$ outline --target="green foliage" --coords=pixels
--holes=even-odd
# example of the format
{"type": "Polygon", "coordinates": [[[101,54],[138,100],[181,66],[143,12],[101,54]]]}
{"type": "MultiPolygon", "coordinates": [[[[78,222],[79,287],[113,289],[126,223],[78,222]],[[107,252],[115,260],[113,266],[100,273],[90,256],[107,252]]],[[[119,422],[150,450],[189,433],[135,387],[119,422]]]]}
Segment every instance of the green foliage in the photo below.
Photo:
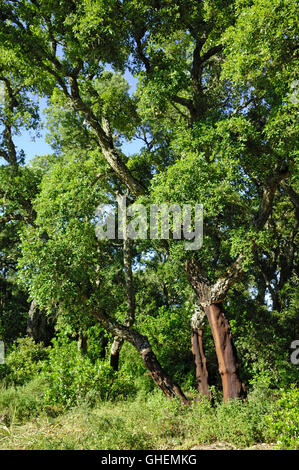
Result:
{"type": "Polygon", "coordinates": [[[10,279],[10,281],[0,278],[0,293],[2,305],[1,304],[0,319],[0,338],[7,346],[11,345],[16,338],[24,335],[26,331],[26,318],[28,314],[29,305],[28,305],[26,293],[16,284],[15,279],[10,279]]]}
{"type": "Polygon", "coordinates": [[[17,167],[3,164],[0,168],[0,225],[1,229],[0,234],[0,264],[1,268],[0,279],[0,294],[1,298],[0,313],[0,338],[5,341],[7,346],[20,336],[24,335],[26,331],[26,318],[29,308],[27,288],[21,287],[17,284],[17,275],[16,275],[18,259],[20,255],[20,241],[19,232],[24,225],[32,223],[35,216],[32,206],[32,201],[37,194],[41,177],[41,171],[29,168],[17,167]],[[1,221],[3,216],[5,222],[1,221]]]}
{"type": "Polygon", "coordinates": [[[143,317],[141,314],[137,321],[140,322],[141,331],[146,333],[155,352],[157,350],[157,356],[160,363],[178,383],[188,383],[188,371],[193,377],[193,365],[192,356],[190,350],[190,336],[189,317],[190,311],[185,307],[171,309],[164,306],[157,310],[155,316],[149,316],[143,317]]]}
{"type": "Polygon", "coordinates": [[[6,356],[4,365],[0,366],[2,369],[1,377],[7,385],[13,384],[16,385],[22,385],[32,380],[41,370],[43,366],[43,362],[48,358],[48,350],[41,344],[36,344],[32,338],[27,337],[23,338],[19,338],[12,347],[10,353],[6,356]]]}
{"type": "Polygon", "coordinates": [[[299,389],[294,385],[292,388],[281,391],[281,398],[277,401],[271,414],[266,417],[266,421],[269,428],[269,435],[276,440],[278,449],[287,450],[299,450],[299,389]]]}
{"type": "Polygon", "coordinates": [[[67,408],[86,400],[92,404],[98,401],[113,399],[129,396],[134,393],[134,389],[126,376],[117,375],[106,361],[102,360],[92,361],[87,355],[83,355],[78,351],[76,341],[69,342],[58,337],[53,340],[53,348],[50,349],[48,361],[44,364],[43,373],[47,382],[47,389],[45,395],[46,403],[62,405],[67,408]]]}
{"type": "Polygon", "coordinates": [[[87,355],[92,362],[96,362],[100,357],[104,358],[109,352],[109,345],[110,335],[103,328],[99,323],[94,324],[96,325],[90,327],[86,333],[87,337],[87,355]]]}
{"type": "Polygon", "coordinates": [[[49,415],[51,414],[50,405],[45,404],[44,397],[46,386],[46,382],[43,377],[38,376],[21,386],[4,388],[6,387],[1,386],[0,403],[1,424],[2,422],[8,431],[13,425],[23,423],[31,419],[41,415],[47,410],[49,415]]]}

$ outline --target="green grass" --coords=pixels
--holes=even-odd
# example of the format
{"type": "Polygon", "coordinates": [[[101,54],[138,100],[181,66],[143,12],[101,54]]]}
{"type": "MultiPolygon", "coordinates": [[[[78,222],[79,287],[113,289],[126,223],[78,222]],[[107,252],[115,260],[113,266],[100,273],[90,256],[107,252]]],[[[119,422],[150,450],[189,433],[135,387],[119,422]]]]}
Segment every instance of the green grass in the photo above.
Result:
{"type": "Polygon", "coordinates": [[[118,401],[99,401],[93,408],[84,403],[65,412],[62,408],[44,405],[44,385],[39,378],[25,386],[14,389],[3,390],[0,399],[0,449],[15,449],[76,450],[86,449],[111,450],[190,449],[197,446],[222,442],[227,442],[240,449],[246,448],[261,442],[271,442],[265,417],[270,414],[273,407],[272,401],[252,396],[247,403],[235,402],[226,404],[220,403],[214,408],[208,402],[204,401],[195,406],[185,407],[175,400],[169,401],[158,390],[148,395],[141,395],[134,399],[118,401]]]}

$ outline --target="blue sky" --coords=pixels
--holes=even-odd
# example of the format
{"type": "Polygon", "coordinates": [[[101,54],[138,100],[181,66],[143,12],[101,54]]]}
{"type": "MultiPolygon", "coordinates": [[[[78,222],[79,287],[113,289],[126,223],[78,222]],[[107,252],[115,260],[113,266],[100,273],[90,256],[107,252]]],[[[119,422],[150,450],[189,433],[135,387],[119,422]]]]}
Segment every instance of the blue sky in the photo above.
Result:
{"type": "Polygon", "coordinates": [[[25,153],[26,162],[30,161],[35,155],[42,155],[52,153],[52,149],[45,141],[45,130],[40,138],[32,138],[29,132],[24,131],[21,135],[13,137],[15,144],[19,150],[23,149],[25,153]]]}

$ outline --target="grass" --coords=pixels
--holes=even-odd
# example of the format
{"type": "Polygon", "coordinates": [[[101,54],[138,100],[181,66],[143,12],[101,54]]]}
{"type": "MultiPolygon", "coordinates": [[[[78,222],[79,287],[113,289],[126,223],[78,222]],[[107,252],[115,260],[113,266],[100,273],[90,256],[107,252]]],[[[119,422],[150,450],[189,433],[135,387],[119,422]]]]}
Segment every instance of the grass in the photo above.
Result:
{"type": "Polygon", "coordinates": [[[148,395],[143,395],[127,401],[123,400],[118,402],[102,401],[91,407],[83,403],[67,411],[55,406],[46,406],[43,401],[44,390],[41,381],[37,379],[25,386],[14,389],[3,390],[0,397],[0,449],[70,450],[137,450],[172,449],[183,450],[220,441],[230,443],[240,450],[261,442],[270,442],[265,419],[272,406],[271,402],[254,397],[246,403],[234,402],[226,404],[220,403],[214,408],[205,400],[195,406],[185,407],[176,401],[169,401],[158,390],[148,395]]]}

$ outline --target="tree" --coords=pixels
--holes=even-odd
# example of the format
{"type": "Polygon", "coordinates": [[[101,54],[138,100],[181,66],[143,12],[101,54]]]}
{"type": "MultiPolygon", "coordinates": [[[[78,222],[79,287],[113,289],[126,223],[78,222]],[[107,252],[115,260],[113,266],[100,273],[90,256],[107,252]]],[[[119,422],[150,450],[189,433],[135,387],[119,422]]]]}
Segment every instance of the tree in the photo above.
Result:
{"type": "Polygon", "coordinates": [[[25,223],[33,223],[35,215],[31,201],[36,194],[41,175],[21,166],[24,161],[24,152],[17,149],[14,143],[14,135],[18,133],[25,128],[36,129],[38,125],[37,107],[27,98],[28,84],[23,78],[21,73],[16,74],[12,59],[2,46],[1,48],[0,69],[0,88],[1,92],[0,109],[0,155],[2,164],[0,168],[0,225],[1,229],[0,246],[0,261],[1,309],[0,326],[1,336],[8,345],[14,338],[26,330],[26,314],[29,309],[26,292],[18,287],[16,276],[18,258],[20,254],[18,232],[25,223]]]}
{"type": "MultiPolygon", "coordinates": [[[[174,203],[203,202],[205,206],[205,236],[203,248],[195,253],[186,253],[180,244],[169,243],[168,252],[184,266],[199,303],[207,314],[215,343],[225,400],[244,395],[244,387],[239,377],[237,357],[229,324],[222,306],[230,289],[254,262],[254,257],[265,242],[270,216],[275,209],[275,194],[285,184],[294,201],[297,197],[293,187],[295,163],[294,138],[294,120],[295,104],[290,94],[294,76],[295,33],[294,28],[295,6],[292,0],[276,1],[275,5],[258,0],[251,2],[185,1],[108,2],[83,0],[79,2],[54,2],[25,0],[17,3],[11,1],[1,2],[3,20],[0,32],[6,43],[36,76],[36,85],[40,92],[67,103],[79,133],[87,138],[99,158],[99,166],[105,168],[105,182],[122,194],[128,189],[131,198],[141,197],[149,203],[159,201],[174,203]],[[118,71],[129,70],[139,76],[139,89],[135,98],[129,97],[123,84],[117,94],[113,76],[105,71],[106,64],[118,71]],[[140,155],[130,159],[120,151],[119,141],[134,136],[142,136],[145,145],[140,155]],[[282,124],[286,130],[283,139],[280,134],[282,124]]],[[[147,340],[131,328],[117,322],[100,306],[94,314],[111,333],[133,343],[138,349],[156,381],[166,393],[169,384],[172,396],[177,390],[163,374],[153,355],[147,340]]],[[[47,227],[47,220],[39,218],[39,224],[47,227]]],[[[25,255],[31,257],[25,241],[25,255]]],[[[36,286],[36,292],[43,288],[43,284],[36,286]]],[[[72,230],[72,238],[76,233],[76,224],[72,230]]]]}

